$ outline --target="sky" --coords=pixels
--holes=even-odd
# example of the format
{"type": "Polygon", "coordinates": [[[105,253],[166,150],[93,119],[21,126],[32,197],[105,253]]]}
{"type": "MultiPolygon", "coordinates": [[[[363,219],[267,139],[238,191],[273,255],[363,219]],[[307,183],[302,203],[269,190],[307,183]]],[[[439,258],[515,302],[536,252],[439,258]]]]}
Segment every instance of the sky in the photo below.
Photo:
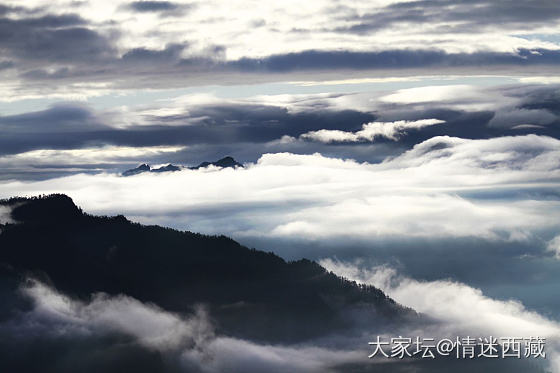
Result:
{"type": "MultiPolygon", "coordinates": [[[[560,7],[558,0],[513,1],[499,0],[336,1],[125,1],[1,0],[0,11],[0,197],[65,192],[88,213],[108,215],[123,214],[133,221],[232,237],[249,246],[277,253],[286,259],[310,258],[345,276],[381,287],[398,301],[450,324],[478,330],[540,332],[539,325],[550,325],[550,341],[560,341],[558,292],[560,287],[560,7]],[[233,155],[245,168],[223,169],[213,168],[123,177],[121,173],[140,164],[191,166],[233,155]],[[482,318],[474,321],[461,313],[465,297],[449,296],[445,315],[416,297],[416,293],[465,294],[482,318]],[[507,321],[496,327],[496,316],[507,321]]],[[[552,358],[553,372],[560,372],[560,364],[552,358]]],[[[9,218],[1,210],[0,220],[9,218]]]]}

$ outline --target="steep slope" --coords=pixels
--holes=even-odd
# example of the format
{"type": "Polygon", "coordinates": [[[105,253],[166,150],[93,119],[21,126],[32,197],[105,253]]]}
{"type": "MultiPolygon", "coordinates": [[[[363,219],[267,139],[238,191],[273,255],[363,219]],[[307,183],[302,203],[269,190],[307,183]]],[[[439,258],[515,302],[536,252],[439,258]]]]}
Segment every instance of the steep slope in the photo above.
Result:
{"type": "Polygon", "coordinates": [[[15,198],[1,202],[6,206],[12,206],[12,219],[18,223],[3,225],[0,237],[0,262],[49,282],[62,292],[84,299],[97,291],[112,294],[125,294],[144,302],[152,302],[167,310],[188,314],[196,304],[205,304],[218,325],[220,333],[258,340],[295,342],[355,327],[366,320],[369,328],[375,325],[379,327],[406,317],[414,317],[415,313],[398,305],[381,291],[373,287],[360,286],[331,274],[314,262],[305,259],[289,263],[274,254],[249,249],[226,237],[206,235],[132,223],[122,216],[110,217],[97,217],[85,214],[64,194],[31,199],[15,198]]]}

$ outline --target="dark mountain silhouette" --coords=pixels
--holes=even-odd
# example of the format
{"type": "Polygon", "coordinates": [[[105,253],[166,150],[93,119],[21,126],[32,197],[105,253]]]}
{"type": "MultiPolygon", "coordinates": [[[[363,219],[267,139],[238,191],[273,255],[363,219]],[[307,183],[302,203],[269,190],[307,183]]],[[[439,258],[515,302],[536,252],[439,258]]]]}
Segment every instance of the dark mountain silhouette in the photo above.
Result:
{"type": "Polygon", "coordinates": [[[145,172],[149,172],[152,170],[151,169],[150,165],[146,164],[142,164],[137,167],[136,168],[127,170],[122,173],[122,176],[130,176],[145,172]]]}
{"type": "Polygon", "coordinates": [[[169,172],[180,171],[181,167],[170,164],[158,168],[152,169],[150,165],[146,164],[142,164],[137,167],[136,168],[127,170],[122,173],[122,176],[131,176],[146,172],[156,172],[154,173],[163,172],[169,172]]]}
{"type": "Polygon", "coordinates": [[[151,172],[169,172],[180,171],[182,167],[169,164],[168,165],[160,167],[155,169],[151,169],[151,172]]]}
{"type": "MultiPolygon", "coordinates": [[[[182,167],[171,164],[158,168],[153,169],[149,164],[142,164],[135,168],[127,170],[122,173],[122,176],[131,176],[146,172],[153,172],[157,173],[162,172],[169,172],[180,171],[182,167]]],[[[196,166],[190,167],[188,169],[195,170],[207,167],[211,165],[223,168],[229,168],[244,167],[242,163],[237,162],[233,157],[227,156],[217,161],[213,162],[205,161],[196,166]]]]}
{"type": "Polygon", "coordinates": [[[389,322],[415,313],[397,304],[378,289],[368,286],[360,286],[328,272],[316,263],[305,259],[289,263],[274,254],[247,248],[224,236],[209,236],[154,226],[145,226],[130,222],[124,216],[98,217],[85,214],[64,194],[31,199],[15,198],[1,203],[13,206],[12,218],[19,223],[3,225],[0,237],[0,261],[19,270],[45,277],[60,291],[85,299],[93,293],[126,294],[144,302],[152,302],[167,310],[178,312],[189,312],[195,304],[205,304],[218,322],[220,332],[230,335],[269,341],[299,341],[351,327],[360,319],[347,316],[362,313],[371,317],[368,322],[389,322]]]}
{"type": "Polygon", "coordinates": [[[199,166],[190,167],[190,169],[197,170],[195,169],[203,168],[207,167],[211,165],[224,168],[229,168],[244,167],[243,164],[237,162],[234,158],[230,156],[227,156],[215,162],[203,162],[198,165],[199,166]]]}

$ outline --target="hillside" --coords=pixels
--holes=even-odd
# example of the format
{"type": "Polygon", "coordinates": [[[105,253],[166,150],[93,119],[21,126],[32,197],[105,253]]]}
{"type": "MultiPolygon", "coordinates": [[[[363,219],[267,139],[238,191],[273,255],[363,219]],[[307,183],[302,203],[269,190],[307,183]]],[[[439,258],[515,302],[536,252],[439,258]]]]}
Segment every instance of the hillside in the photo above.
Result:
{"type": "Polygon", "coordinates": [[[2,205],[11,207],[12,224],[3,224],[0,236],[0,262],[10,266],[18,273],[26,273],[50,283],[61,292],[85,300],[94,293],[125,294],[141,301],[153,303],[166,310],[185,314],[190,313],[195,305],[204,304],[217,322],[218,332],[227,335],[270,342],[296,342],[358,327],[366,319],[368,328],[377,329],[406,317],[415,317],[415,313],[397,304],[375,287],[361,286],[331,274],[316,263],[305,259],[288,263],[274,254],[247,248],[224,236],[209,236],[154,226],[145,226],[130,222],[124,216],[106,217],[91,216],[81,211],[66,195],[52,195],[38,198],[17,198],[1,201],[2,205]]]}

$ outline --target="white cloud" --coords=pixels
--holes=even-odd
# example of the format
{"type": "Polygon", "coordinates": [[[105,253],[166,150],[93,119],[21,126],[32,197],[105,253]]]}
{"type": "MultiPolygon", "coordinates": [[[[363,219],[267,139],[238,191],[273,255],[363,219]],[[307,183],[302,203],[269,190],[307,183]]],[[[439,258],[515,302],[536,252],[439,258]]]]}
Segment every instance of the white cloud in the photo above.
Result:
{"type": "Polygon", "coordinates": [[[558,235],[548,242],[547,246],[547,250],[555,255],[556,258],[560,259],[560,235],[558,235]]]}
{"type": "Polygon", "coordinates": [[[124,214],[131,219],[208,233],[223,233],[239,238],[251,236],[290,238],[308,240],[352,237],[356,239],[423,237],[479,237],[492,240],[511,240],[538,237],[543,230],[559,230],[560,203],[551,199],[530,197],[543,189],[558,187],[560,175],[557,165],[560,159],[560,141],[552,138],[529,135],[479,140],[438,137],[426,141],[401,155],[378,164],[359,163],[352,160],[333,159],[318,155],[299,155],[287,153],[264,154],[257,163],[242,169],[187,170],[166,174],[144,174],[126,178],[114,174],[82,175],[33,182],[5,181],[1,183],[0,197],[49,193],[67,193],[87,212],[97,214],[124,214]],[[511,193],[521,188],[532,193],[511,193]],[[490,195],[498,198],[476,197],[490,195]]]}
{"type": "Polygon", "coordinates": [[[292,82],[292,84],[303,86],[311,86],[334,85],[362,84],[371,83],[384,83],[405,82],[409,82],[418,81],[422,79],[419,77],[382,77],[380,78],[361,78],[349,79],[335,80],[313,81],[308,81],[292,82]]]}
{"type": "Polygon", "coordinates": [[[19,167],[26,165],[31,165],[35,166],[40,165],[67,164],[77,165],[90,164],[101,164],[121,162],[135,162],[138,158],[154,156],[177,152],[187,148],[184,146],[154,146],[142,147],[114,146],[106,145],[106,146],[59,150],[53,149],[41,149],[29,151],[12,155],[0,156],[0,165],[5,169],[19,167]]]}
{"type": "Polygon", "coordinates": [[[95,294],[90,302],[84,302],[71,299],[34,280],[31,285],[21,290],[33,301],[33,308],[25,314],[21,328],[25,330],[32,329],[33,334],[42,333],[66,336],[100,334],[111,332],[120,332],[135,338],[137,342],[146,347],[167,354],[176,354],[180,362],[188,367],[196,366],[199,371],[210,373],[229,371],[234,372],[328,372],[330,367],[345,363],[368,362],[364,351],[354,351],[330,349],[308,345],[288,346],[259,344],[239,339],[215,335],[213,328],[204,309],[199,308],[193,316],[186,317],[166,311],[154,305],[146,304],[127,296],[110,296],[103,294],[95,294]]]}
{"type": "Polygon", "coordinates": [[[11,217],[11,207],[7,206],[0,205],[0,224],[3,224],[12,223],[13,221],[11,217]]]}
{"type": "MultiPolygon", "coordinates": [[[[356,142],[362,139],[355,133],[338,130],[330,130],[320,129],[322,130],[308,132],[300,136],[301,138],[306,139],[317,141],[325,143],[338,142],[356,142]]],[[[366,125],[364,124],[364,130],[366,125]]]]}
{"type": "MultiPolygon", "coordinates": [[[[36,16],[77,14],[88,22],[87,27],[113,41],[115,50],[112,57],[118,57],[135,48],[146,48],[160,51],[170,44],[183,44],[188,46],[180,52],[181,57],[206,57],[229,61],[244,58],[257,59],[273,55],[295,53],[312,50],[340,51],[341,47],[350,52],[377,52],[399,50],[428,50],[451,53],[497,52],[515,55],[519,49],[536,50],[540,48],[555,50],[560,48],[557,43],[531,38],[520,37],[530,29],[531,33],[558,34],[558,23],[546,16],[546,12],[535,6],[536,20],[529,16],[525,20],[522,11],[500,12],[504,5],[501,1],[494,8],[491,1],[485,6],[497,16],[518,15],[518,22],[489,22],[464,16],[478,11],[478,4],[444,5],[427,7],[421,11],[425,18],[413,16],[407,21],[402,9],[383,9],[388,5],[399,1],[346,2],[343,7],[331,0],[310,0],[304,5],[292,0],[279,3],[248,0],[234,2],[189,0],[173,0],[180,7],[172,12],[133,12],[128,0],[103,0],[74,2],[70,0],[48,1],[25,1],[25,6],[35,8],[36,16]],[[359,26],[359,22],[365,22],[364,28],[374,26],[367,32],[349,32],[348,27],[359,26]],[[459,19],[447,20],[448,15],[454,12],[459,19]],[[460,27],[473,23],[468,33],[460,27]],[[377,29],[376,25],[381,25],[388,20],[384,27],[377,29]]],[[[116,90],[140,85],[149,88],[221,83],[228,81],[245,82],[246,78],[243,74],[206,74],[203,68],[192,74],[178,74],[173,69],[173,60],[162,69],[137,72],[141,77],[122,74],[100,76],[106,66],[101,66],[92,74],[80,74],[73,69],[73,61],[65,59],[64,63],[54,61],[46,65],[34,62],[32,68],[42,68],[50,72],[69,67],[69,72],[79,74],[61,84],[32,83],[28,80],[22,80],[20,72],[29,72],[29,67],[6,69],[1,73],[4,85],[11,87],[1,99],[7,101],[50,95],[75,99],[84,99],[107,91],[112,87],[116,90]],[[97,83],[100,79],[106,86],[88,89],[80,88],[81,83],[97,83]]],[[[354,71],[354,76],[348,78],[348,72],[319,71],[314,74],[302,73],[297,76],[286,74],[273,74],[257,77],[266,80],[332,80],[336,83],[347,81],[377,81],[384,78],[401,79],[403,75],[433,74],[433,70],[419,66],[418,70],[405,72],[379,68],[374,78],[371,71],[354,71]]],[[[3,5],[19,7],[23,4],[18,0],[4,0],[3,5]]],[[[463,67],[440,69],[443,74],[458,73],[463,67]]],[[[501,69],[485,69],[489,74],[500,75],[505,70],[501,69]]],[[[547,74],[547,67],[539,67],[539,75],[547,74]]],[[[9,14],[12,19],[22,18],[21,14],[9,14]]],[[[550,68],[550,76],[556,73],[550,68]]],[[[419,10],[408,9],[415,13],[419,10]]]]}
{"type": "Polygon", "coordinates": [[[560,84],[560,77],[556,76],[534,76],[530,77],[524,77],[518,78],[521,83],[534,84],[560,84]]]}
{"type": "Polygon", "coordinates": [[[429,86],[403,89],[399,90],[395,93],[382,97],[380,100],[385,102],[405,104],[408,103],[417,103],[436,102],[462,100],[471,99],[476,97],[476,88],[468,85],[446,85],[444,86],[429,86]]]}
{"type": "Polygon", "coordinates": [[[409,104],[418,106],[420,108],[427,104],[434,103],[458,110],[466,110],[470,111],[477,110],[492,110],[496,108],[497,104],[501,101],[505,102],[512,101],[511,98],[497,97],[495,93],[490,90],[471,85],[458,84],[452,85],[439,85],[418,87],[401,89],[391,94],[380,97],[379,101],[389,104],[409,104]]]}
{"type": "MultiPolygon", "coordinates": [[[[399,275],[394,269],[384,266],[369,269],[361,267],[359,263],[347,263],[329,259],[325,259],[319,263],[329,270],[339,275],[358,282],[375,286],[381,289],[398,302],[436,319],[443,324],[437,328],[443,337],[472,335],[485,336],[491,335],[499,337],[539,337],[546,338],[546,348],[554,372],[560,372],[560,324],[526,308],[520,302],[513,300],[497,300],[484,295],[481,290],[469,286],[465,284],[448,280],[426,281],[419,281],[399,275]]],[[[426,333],[435,332],[431,330],[426,333]]]]}
{"type": "MultiPolygon", "coordinates": [[[[339,16],[341,11],[345,15],[380,15],[384,7],[401,1],[345,2],[346,9],[332,10],[337,4],[329,0],[312,0],[302,4],[294,0],[286,1],[280,4],[248,0],[232,3],[224,3],[216,0],[208,1],[176,0],[172,2],[189,7],[184,13],[175,12],[175,17],[162,17],[157,13],[132,13],[127,0],[85,2],[79,7],[70,7],[71,1],[59,0],[46,5],[43,0],[26,1],[26,6],[37,7],[54,14],[63,14],[72,9],[95,24],[99,30],[110,31],[111,20],[119,24],[123,35],[119,41],[120,48],[140,47],[159,48],[167,43],[182,42],[187,34],[194,48],[203,52],[211,42],[206,35],[213,35],[212,40],[217,40],[219,45],[228,45],[227,57],[233,59],[250,56],[257,57],[279,53],[293,52],[308,49],[339,49],[342,44],[353,50],[393,48],[397,45],[404,49],[423,48],[436,45],[442,50],[469,52],[480,50],[495,50],[511,52],[520,47],[532,49],[540,47],[559,48],[555,43],[511,36],[515,34],[521,35],[527,32],[526,26],[510,25],[505,24],[500,27],[482,28],[480,32],[464,33],[447,28],[445,33],[438,32],[439,27],[453,25],[438,18],[452,9],[444,6],[424,10],[431,15],[432,23],[397,22],[384,29],[361,34],[337,32],[333,29],[352,26],[353,22],[339,16]],[[311,31],[304,37],[299,37],[294,25],[300,30],[311,31]]],[[[550,34],[559,31],[556,22],[535,22],[531,24],[531,33],[547,30],[550,34]]],[[[17,0],[5,0],[4,4],[18,6],[22,4],[17,0]]],[[[474,9],[466,3],[463,10],[465,14],[474,9]]]]}
{"type": "Polygon", "coordinates": [[[98,331],[117,331],[136,337],[140,343],[148,347],[160,350],[167,350],[180,348],[186,344],[195,345],[213,336],[212,328],[203,311],[199,310],[196,316],[186,319],[172,313],[167,312],[153,305],[147,305],[127,296],[117,296],[113,297],[103,294],[96,294],[89,303],[85,303],[71,299],[34,280],[31,285],[21,290],[35,302],[32,317],[46,321],[66,323],[70,324],[70,329],[60,328],[63,332],[71,331],[80,333],[98,331]]]}
{"type": "Polygon", "coordinates": [[[308,132],[300,136],[300,138],[317,141],[325,143],[338,142],[344,142],[373,141],[377,137],[384,137],[396,141],[410,129],[417,129],[438,124],[444,123],[444,121],[435,119],[424,119],[422,120],[412,121],[378,122],[370,122],[362,125],[362,129],[356,133],[337,130],[321,130],[308,132]]]}
{"type": "Polygon", "coordinates": [[[356,363],[360,362],[368,364],[372,363],[366,359],[364,351],[346,351],[338,349],[331,349],[309,346],[296,346],[292,347],[269,345],[261,345],[238,339],[224,337],[213,340],[203,352],[215,358],[211,360],[200,358],[201,352],[194,350],[186,350],[182,357],[187,361],[198,361],[202,371],[211,373],[216,372],[230,372],[259,373],[263,372],[280,373],[303,372],[335,372],[331,368],[341,364],[356,363]]]}

